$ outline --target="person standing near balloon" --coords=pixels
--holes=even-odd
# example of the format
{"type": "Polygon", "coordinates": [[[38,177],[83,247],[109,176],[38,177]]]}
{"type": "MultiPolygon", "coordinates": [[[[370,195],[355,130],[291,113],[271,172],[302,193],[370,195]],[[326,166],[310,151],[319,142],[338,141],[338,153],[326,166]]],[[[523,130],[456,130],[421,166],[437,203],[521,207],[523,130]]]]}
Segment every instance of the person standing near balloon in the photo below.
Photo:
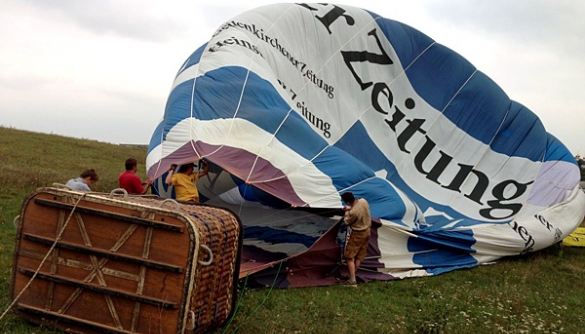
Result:
{"type": "Polygon", "coordinates": [[[173,164],[170,169],[164,183],[169,185],[173,185],[175,188],[176,199],[182,201],[187,201],[199,203],[199,194],[195,183],[203,176],[207,175],[209,167],[206,161],[201,160],[204,166],[203,170],[194,174],[194,170],[197,165],[194,163],[183,165],[177,170],[177,165],[173,164]]]}
{"type": "Polygon", "coordinates": [[[362,261],[366,256],[371,232],[371,220],[369,204],[364,198],[356,199],[352,192],[346,192],[341,195],[342,200],[349,206],[344,206],[343,210],[345,211],[344,220],[345,225],[351,227],[351,232],[345,248],[345,251],[343,256],[347,264],[349,275],[349,279],[344,285],[351,287],[357,287],[356,272],[362,261]]]}
{"type": "Polygon", "coordinates": [[[579,167],[580,171],[580,186],[584,192],[585,190],[585,159],[583,159],[578,153],[575,157],[575,159],[579,167]]]}

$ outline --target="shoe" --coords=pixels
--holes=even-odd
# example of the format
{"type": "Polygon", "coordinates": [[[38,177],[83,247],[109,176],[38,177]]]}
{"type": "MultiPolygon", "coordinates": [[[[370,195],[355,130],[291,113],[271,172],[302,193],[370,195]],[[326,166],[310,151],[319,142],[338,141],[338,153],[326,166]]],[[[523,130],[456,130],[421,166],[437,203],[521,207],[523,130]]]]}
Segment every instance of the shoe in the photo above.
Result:
{"type": "Polygon", "coordinates": [[[341,284],[346,287],[358,288],[357,287],[357,282],[353,282],[348,280],[349,281],[346,281],[342,283],[341,284]]]}
{"type": "Polygon", "coordinates": [[[349,276],[345,276],[341,275],[343,276],[336,277],[337,281],[341,282],[345,282],[349,280],[350,277],[349,276]]]}

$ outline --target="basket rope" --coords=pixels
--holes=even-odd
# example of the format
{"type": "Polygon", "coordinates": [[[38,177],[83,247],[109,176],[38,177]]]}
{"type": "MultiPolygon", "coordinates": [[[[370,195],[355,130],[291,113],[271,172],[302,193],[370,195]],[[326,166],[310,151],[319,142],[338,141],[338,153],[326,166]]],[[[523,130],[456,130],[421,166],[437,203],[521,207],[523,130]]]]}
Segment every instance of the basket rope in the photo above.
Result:
{"type": "Polygon", "coordinates": [[[7,313],[11,310],[22,295],[29,287],[35,279],[45,262],[56,246],[65,230],[78,205],[87,193],[83,193],[79,198],[73,207],[68,217],[52,245],[34,273],[28,282],[18,295],[14,299],[4,312],[0,316],[0,322],[7,313]]]}

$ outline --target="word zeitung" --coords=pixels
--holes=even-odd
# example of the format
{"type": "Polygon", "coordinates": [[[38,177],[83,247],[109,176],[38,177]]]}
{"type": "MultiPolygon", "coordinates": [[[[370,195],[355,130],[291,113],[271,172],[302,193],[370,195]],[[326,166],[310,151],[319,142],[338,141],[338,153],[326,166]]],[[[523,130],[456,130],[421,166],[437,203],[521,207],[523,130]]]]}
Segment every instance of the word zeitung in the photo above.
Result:
{"type": "MultiPolygon", "coordinates": [[[[424,126],[426,120],[418,118],[408,119],[405,114],[394,102],[394,94],[386,82],[364,82],[354,68],[352,64],[356,62],[370,64],[374,66],[385,65],[393,65],[394,63],[383,48],[375,28],[366,32],[368,37],[375,39],[378,47],[377,53],[362,50],[352,51],[340,51],[345,64],[363,91],[371,89],[371,103],[374,110],[383,115],[391,115],[378,102],[381,98],[385,98],[390,108],[394,108],[392,116],[383,120],[397,136],[398,145],[401,151],[408,154],[415,154],[414,163],[417,171],[430,181],[443,188],[462,193],[461,189],[465,181],[473,174],[475,181],[475,185],[470,193],[464,194],[466,198],[480,205],[485,205],[482,199],[488,190],[495,199],[486,201],[489,208],[480,209],[479,213],[482,217],[492,220],[506,219],[512,217],[520,211],[522,207],[521,203],[510,202],[522,196],[533,181],[522,183],[512,179],[505,180],[493,185],[486,174],[473,166],[455,161],[453,156],[449,155],[437,147],[437,142],[428,136],[424,126]],[[414,153],[407,148],[408,141],[413,138],[416,134],[424,136],[425,143],[418,152],[414,153]],[[449,183],[440,183],[439,178],[450,165],[457,165],[458,171],[449,183]],[[430,170],[425,170],[422,165],[432,152],[437,153],[441,155],[430,170]],[[397,133],[397,125],[402,122],[409,123],[401,133],[397,133]],[[513,194],[506,196],[505,192],[511,187],[515,188],[513,194]],[[502,215],[502,211],[508,213],[502,215]]],[[[323,24],[331,35],[330,25],[339,22],[352,26],[356,21],[339,6],[325,4],[320,6],[333,7],[324,16],[313,16],[323,24]]],[[[405,108],[411,110],[416,107],[415,102],[412,98],[405,98],[405,108]]],[[[297,4],[311,11],[318,11],[318,9],[306,4],[297,4]]]]}

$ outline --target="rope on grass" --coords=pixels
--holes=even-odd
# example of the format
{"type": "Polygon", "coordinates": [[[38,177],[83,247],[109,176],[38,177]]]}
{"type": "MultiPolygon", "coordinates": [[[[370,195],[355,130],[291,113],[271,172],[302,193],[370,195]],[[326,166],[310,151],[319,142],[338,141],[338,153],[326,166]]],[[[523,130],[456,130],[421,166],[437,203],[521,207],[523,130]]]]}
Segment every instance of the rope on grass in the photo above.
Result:
{"type": "MultiPolygon", "coordinates": [[[[276,284],[276,281],[280,272],[282,265],[284,261],[280,261],[279,267],[269,291],[265,297],[262,301],[246,318],[242,323],[233,330],[230,334],[232,334],[236,333],[239,329],[241,327],[262,307],[267,300],[276,284]]],[[[232,321],[236,314],[234,310],[234,313],[228,324],[226,328],[222,333],[223,334],[229,329],[229,325],[232,321]]],[[[241,294],[240,300],[238,300],[238,306],[236,307],[236,311],[239,306],[240,301],[242,296],[243,296],[243,292],[245,288],[245,284],[241,294]]],[[[249,275],[246,276],[246,282],[247,280],[249,275]]]]}
{"type": "Polygon", "coordinates": [[[69,216],[65,222],[59,233],[56,237],[54,242],[45,256],[42,260],[39,266],[27,284],[15,298],[5,311],[0,316],[0,322],[7,313],[11,310],[22,295],[29,287],[35,279],[45,262],[56,246],[75,211],[77,207],[81,200],[85,197],[86,193],[84,193],[77,201],[71,211],[69,216]]]}
{"type": "Polygon", "coordinates": [[[233,313],[228,322],[226,325],[226,327],[222,333],[223,334],[227,333],[226,332],[229,328],[231,324],[231,323],[235,317],[240,305],[242,299],[244,294],[248,279],[250,275],[250,271],[248,271],[245,278],[243,285],[242,290],[238,298],[238,301],[235,308],[233,313]]]}

